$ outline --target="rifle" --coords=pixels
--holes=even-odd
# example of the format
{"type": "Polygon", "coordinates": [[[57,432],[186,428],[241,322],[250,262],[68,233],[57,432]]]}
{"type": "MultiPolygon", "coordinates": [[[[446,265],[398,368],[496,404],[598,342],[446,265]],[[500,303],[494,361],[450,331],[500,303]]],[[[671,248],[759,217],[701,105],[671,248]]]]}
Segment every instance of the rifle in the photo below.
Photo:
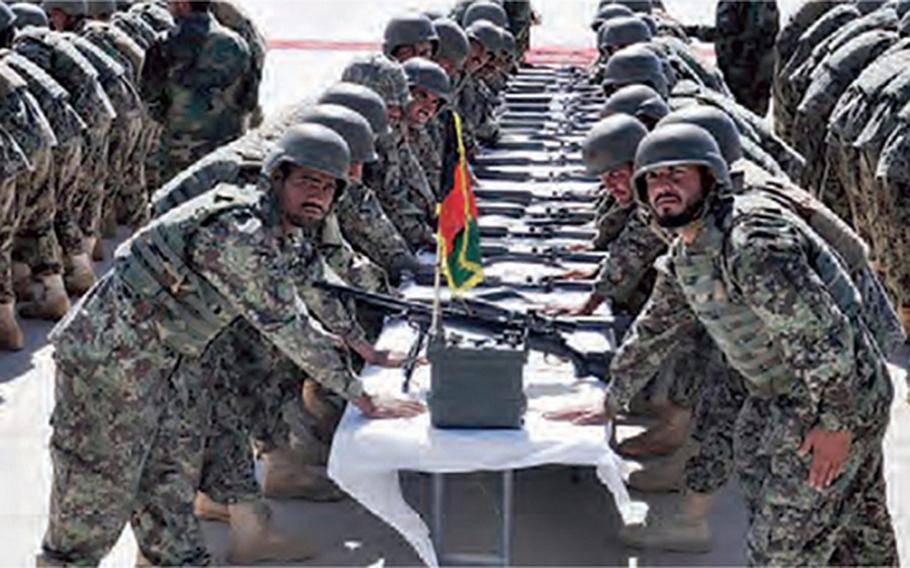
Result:
{"type": "MultiPolygon", "coordinates": [[[[483,334],[522,336],[530,349],[569,360],[573,365],[576,377],[581,378],[589,376],[604,380],[608,373],[612,353],[584,353],[571,347],[563,334],[585,329],[585,325],[593,327],[593,320],[577,321],[543,316],[534,312],[523,313],[506,309],[484,301],[472,299],[464,299],[457,301],[443,302],[440,307],[441,322],[457,325],[483,334]]],[[[431,304],[403,300],[342,285],[322,281],[313,284],[317,287],[346,298],[370,305],[389,314],[404,316],[411,323],[427,333],[433,320],[433,309],[431,304]]],[[[613,330],[616,320],[599,318],[599,331],[613,330]]]]}
{"type": "Polygon", "coordinates": [[[571,192],[553,193],[543,194],[527,190],[502,190],[477,188],[474,191],[475,197],[479,200],[487,200],[495,202],[504,202],[515,203],[526,206],[535,203],[564,202],[589,203],[596,203],[600,198],[596,195],[587,193],[571,192]]]}
{"type": "Polygon", "coordinates": [[[583,164],[583,160],[579,157],[571,158],[564,154],[558,154],[538,159],[533,157],[525,156],[507,156],[479,155],[474,158],[473,165],[480,168],[485,168],[509,166],[540,165],[541,166],[551,165],[564,166],[568,165],[579,166],[583,164]]]}
{"type": "MultiPolygon", "coordinates": [[[[580,150],[580,142],[574,141],[567,141],[554,137],[549,138],[521,140],[522,139],[500,139],[493,144],[490,148],[505,150],[530,151],[559,152],[562,151],[576,151],[580,150]]],[[[472,162],[476,162],[476,157],[472,162]]]]}
{"type": "Polygon", "coordinates": [[[486,259],[498,259],[519,260],[539,263],[556,264],[563,262],[570,262],[592,264],[600,264],[606,257],[606,253],[594,252],[581,252],[571,251],[558,247],[547,247],[541,248],[533,247],[529,250],[521,251],[514,251],[503,245],[482,245],[482,256],[486,259]]]}
{"type": "Polygon", "coordinates": [[[480,180],[500,181],[523,182],[541,182],[539,183],[573,181],[595,183],[599,182],[597,178],[586,174],[580,171],[576,172],[572,171],[550,172],[550,175],[546,177],[540,176],[535,176],[528,172],[524,171],[513,171],[489,168],[481,165],[473,168],[473,171],[480,180]]]}
{"type": "Polygon", "coordinates": [[[516,228],[503,227],[499,226],[482,226],[480,229],[481,237],[486,238],[535,239],[567,239],[589,241],[593,240],[598,234],[597,230],[568,229],[555,228],[551,226],[528,226],[516,228]]]}
{"type": "Polygon", "coordinates": [[[530,226],[575,225],[584,225],[594,220],[596,216],[593,211],[578,211],[562,208],[547,208],[544,213],[529,213],[525,207],[499,203],[493,204],[478,204],[478,212],[481,217],[495,215],[509,217],[515,219],[526,219],[526,224],[530,226]]]}

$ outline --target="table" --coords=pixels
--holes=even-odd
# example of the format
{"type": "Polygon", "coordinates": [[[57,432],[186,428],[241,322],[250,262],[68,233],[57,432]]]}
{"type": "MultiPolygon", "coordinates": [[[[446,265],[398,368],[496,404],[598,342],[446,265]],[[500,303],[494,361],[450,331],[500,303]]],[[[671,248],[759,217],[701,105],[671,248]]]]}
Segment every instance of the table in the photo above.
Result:
{"type": "MultiPolygon", "coordinates": [[[[609,447],[610,426],[580,426],[546,420],[542,412],[570,403],[598,399],[604,384],[594,379],[576,380],[568,363],[545,360],[541,354],[532,353],[525,371],[525,388],[529,401],[524,430],[439,430],[431,427],[428,413],[412,419],[386,420],[368,420],[350,405],[342,418],[334,439],[328,466],[329,476],[352,497],[399,532],[429,567],[439,563],[431,532],[422,518],[405,502],[400,489],[398,471],[405,470],[442,474],[481,471],[502,472],[504,485],[502,500],[511,509],[512,471],[547,464],[560,464],[596,467],[599,478],[611,492],[624,523],[642,522],[646,511],[646,505],[631,501],[624,483],[628,473],[623,462],[609,447]]],[[[362,375],[368,393],[400,394],[401,370],[369,368],[362,375]]],[[[415,333],[403,321],[386,326],[378,346],[402,349],[412,341],[415,333]]],[[[429,383],[429,367],[420,367],[414,374],[412,396],[424,397],[429,383]]],[[[502,542],[507,544],[511,531],[511,516],[504,518],[502,542]]],[[[444,511],[437,506],[435,528],[440,528],[444,511]]],[[[499,560],[510,560],[508,546],[503,546],[499,560]]],[[[577,340],[587,343],[589,349],[596,338],[582,337],[577,340]]],[[[437,476],[434,486],[443,487],[437,476]]]]}

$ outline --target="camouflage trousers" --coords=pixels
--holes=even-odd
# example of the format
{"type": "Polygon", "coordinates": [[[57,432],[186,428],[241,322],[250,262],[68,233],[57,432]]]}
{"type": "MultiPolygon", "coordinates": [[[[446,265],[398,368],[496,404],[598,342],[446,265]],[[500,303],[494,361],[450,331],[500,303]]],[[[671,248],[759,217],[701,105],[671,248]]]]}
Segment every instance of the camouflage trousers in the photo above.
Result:
{"type": "MultiPolygon", "coordinates": [[[[17,186],[17,180],[14,178],[0,181],[0,226],[5,226],[10,223],[10,219],[16,198],[17,186]]],[[[0,299],[0,303],[7,303],[13,300],[14,296],[12,288],[12,265],[6,267],[0,266],[0,299]]]]}
{"type": "Polygon", "coordinates": [[[54,181],[56,204],[57,204],[53,221],[56,234],[64,255],[69,256],[82,253],[84,236],[80,225],[79,204],[82,199],[81,195],[85,190],[84,186],[85,180],[81,171],[83,162],[84,140],[80,138],[75,138],[66,144],[57,148],[55,155],[54,181]]]}
{"type": "Polygon", "coordinates": [[[136,149],[140,139],[143,122],[141,115],[127,116],[115,120],[110,132],[110,142],[108,156],[108,181],[102,207],[102,217],[106,224],[116,225],[119,218],[119,208],[121,201],[126,200],[131,202],[135,201],[134,194],[145,191],[141,177],[132,177],[137,173],[133,165],[136,149]]]}
{"type": "MultiPolygon", "coordinates": [[[[22,227],[34,225],[37,221],[31,215],[37,205],[46,205],[49,201],[44,197],[49,190],[51,155],[49,147],[36,154],[33,158],[34,171],[27,175],[17,178],[14,191],[12,191],[0,227],[0,302],[8,302],[14,299],[12,267],[15,238],[22,227]]],[[[52,255],[55,251],[56,240],[52,230],[43,236],[51,241],[41,245],[49,247],[52,255]]],[[[51,196],[49,207],[53,208],[53,200],[51,196]]]]}
{"type": "Polygon", "coordinates": [[[28,265],[34,275],[59,274],[63,269],[61,248],[55,225],[55,218],[58,207],[57,196],[61,172],[60,168],[73,167],[67,163],[57,164],[56,158],[67,158],[65,150],[61,153],[56,147],[49,160],[49,168],[45,183],[40,186],[32,188],[20,196],[20,219],[16,231],[13,252],[13,260],[28,265]]]}
{"type": "Polygon", "coordinates": [[[189,135],[175,135],[162,132],[156,152],[156,172],[159,184],[165,184],[182,171],[216,149],[240,136],[241,132],[236,133],[236,136],[223,136],[217,139],[204,140],[196,139],[189,135]]]}
{"type": "Polygon", "coordinates": [[[86,134],[86,142],[83,153],[83,160],[82,171],[83,181],[80,192],[76,195],[73,201],[81,230],[85,237],[100,237],[100,224],[108,172],[107,173],[109,142],[109,126],[89,130],[86,134]]]}
{"type": "Polygon", "coordinates": [[[771,400],[748,397],[735,425],[734,444],[738,476],[747,501],[750,523],[747,539],[747,557],[750,565],[861,565],[892,566],[898,563],[895,537],[886,503],[886,490],[883,468],[882,442],[888,420],[889,396],[876,403],[881,418],[869,421],[861,432],[855,432],[849,456],[843,472],[830,487],[818,492],[807,483],[812,456],[799,456],[798,451],[806,434],[816,421],[814,405],[807,404],[808,396],[798,392],[792,396],[778,396],[771,400]]]}
{"type": "Polygon", "coordinates": [[[57,366],[55,408],[52,417],[51,457],[54,469],[48,528],[43,543],[44,552],[52,561],[97,565],[118,540],[126,523],[130,523],[142,554],[155,565],[206,564],[210,562],[198,521],[193,514],[193,501],[201,469],[205,435],[209,420],[209,390],[196,360],[183,358],[160,342],[156,325],[158,305],[135,297],[113,276],[107,276],[70,314],[52,334],[57,366]]]}
{"type": "Polygon", "coordinates": [[[139,145],[144,150],[145,188],[149,200],[154,193],[163,183],[162,177],[160,171],[159,151],[162,128],[159,124],[150,118],[147,118],[139,145]]]}
{"type": "Polygon", "coordinates": [[[260,498],[260,490],[254,471],[255,466],[251,440],[255,440],[258,450],[265,451],[287,444],[289,429],[283,418],[283,409],[286,404],[299,399],[303,374],[293,363],[261,337],[258,331],[243,320],[238,320],[215,340],[204,355],[201,365],[213,379],[213,401],[212,428],[205,445],[205,452],[199,489],[219,503],[234,503],[260,498]]]}

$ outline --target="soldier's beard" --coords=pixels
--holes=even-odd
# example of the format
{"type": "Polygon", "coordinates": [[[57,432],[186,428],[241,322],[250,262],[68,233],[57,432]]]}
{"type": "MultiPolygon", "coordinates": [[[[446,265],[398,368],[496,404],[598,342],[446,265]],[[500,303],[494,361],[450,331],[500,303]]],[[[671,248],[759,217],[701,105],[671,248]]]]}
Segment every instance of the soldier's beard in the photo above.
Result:
{"type": "Polygon", "coordinates": [[[672,229],[679,229],[687,226],[699,219],[704,215],[706,204],[706,198],[703,197],[697,201],[692,203],[682,211],[680,213],[662,216],[655,213],[658,225],[663,228],[672,229]]]}

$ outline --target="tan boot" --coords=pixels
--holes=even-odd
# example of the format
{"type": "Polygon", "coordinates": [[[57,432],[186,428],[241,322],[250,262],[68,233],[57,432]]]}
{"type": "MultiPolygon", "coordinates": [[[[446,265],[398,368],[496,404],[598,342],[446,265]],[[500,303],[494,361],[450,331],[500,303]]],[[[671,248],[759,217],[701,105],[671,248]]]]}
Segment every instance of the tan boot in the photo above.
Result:
{"type": "Polygon", "coordinates": [[[70,302],[65,287],[63,276],[59,274],[49,274],[42,277],[43,293],[39,299],[20,305],[19,313],[24,318],[49,320],[56,321],[62,318],[70,309],[70,302]]]}
{"type": "Polygon", "coordinates": [[[71,256],[66,259],[67,271],[66,269],[65,284],[66,290],[73,295],[81,295],[85,293],[93,286],[96,281],[96,276],[93,268],[91,259],[88,253],[80,253],[71,256]]]}
{"type": "Polygon", "coordinates": [[[13,285],[16,298],[19,303],[26,302],[34,300],[36,296],[35,291],[35,284],[32,278],[32,272],[30,268],[27,264],[18,262],[12,262],[12,271],[13,285]]]}
{"type": "Polygon", "coordinates": [[[647,464],[640,470],[634,472],[630,475],[628,485],[634,489],[646,492],[667,492],[680,491],[684,488],[685,476],[685,469],[687,461],[698,452],[698,443],[690,440],[678,450],[668,457],[659,459],[647,464]]]}
{"type": "Polygon", "coordinates": [[[692,413],[690,409],[670,404],[662,414],[661,422],[639,435],[624,441],[618,446],[618,452],[624,456],[635,457],[656,457],[668,455],[681,447],[689,437],[692,413]]]}
{"type": "Polygon", "coordinates": [[[138,568],[151,568],[155,565],[144,556],[141,550],[137,550],[137,553],[135,565],[138,568]]]}
{"type": "Polygon", "coordinates": [[[11,351],[18,351],[24,348],[24,335],[16,317],[15,306],[13,302],[0,303],[0,350],[11,351]]]}
{"type": "Polygon", "coordinates": [[[294,448],[287,446],[281,446],[262,455],[262,484],[263,494],[267,497],[280,499],[297,498],[315,501],[336,501],[344,498],[345,494],[329,479],[324,467],[307,464],[305,456],[294,448]]]}
{"type": "Polygon", "coordinates": [[[687,493],[680,508],[666,514],[649,515],[648,521],[644,524],[630,525],[620,529],[619,538],[624,545],[640,548],[678,552],[705,553],[713,549],[713,540],[707,517],[714,499],[714,494],[687,493]]]}
{"type": "Polygon", "coordinates": [[[197,491],[194,503],[194,513],[196,517],[207,520],[219,522],[230,522],[229,506],[215,501],[202,491],[197,491]]]}
{"type": "Polygon", "coordinates": [[[93,261],[99,262],[105,260],[105,252],[103,239],[98,239],[93,239],[93,242],[91,252],[91,256],[93,261]]]}
{"type": "Polygon", "coordinates": [[[272,512],[267,502],[258,501],[233,504],[229,506],[230,526],[228,561],[234,564],[245,565],[260,562],[288,562],[305,560],[315,555],[315,547],[299,535],[291,535],[281,534],[273,521],[272,512]]]}

